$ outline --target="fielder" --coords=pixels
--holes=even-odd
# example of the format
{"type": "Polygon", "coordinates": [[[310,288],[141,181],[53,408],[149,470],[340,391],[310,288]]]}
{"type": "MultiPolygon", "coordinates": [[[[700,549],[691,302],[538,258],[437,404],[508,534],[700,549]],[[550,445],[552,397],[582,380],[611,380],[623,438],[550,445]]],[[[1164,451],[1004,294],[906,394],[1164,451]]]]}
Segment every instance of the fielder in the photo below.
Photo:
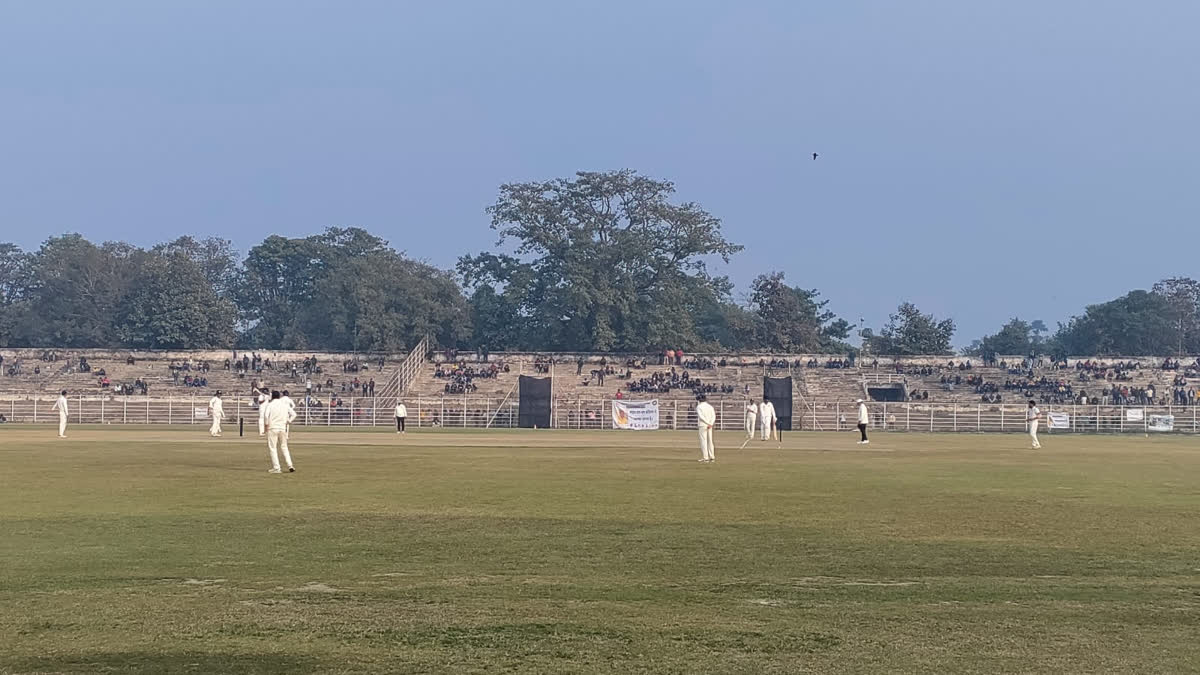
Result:
{"type": "Polygon", "coordinates": [[[223,419],[223,402],[221,398],[221,392],[217,391],[215,395],[210,400],[208,404],[208,410],[212,419],[212,423],[210,429],[210,435],[213,437],[221,437],[221,426],[223,419]]]}
{"type": "Polygon", "coordinates": [[[289,472],[295,471],[288,446],[288,425],[295,419],[296,414],[282,397],[278,391],[273,391],[271,401],[264,408],[263,417],[267,431],[267,439],[271,462],[269,473],[282,473],[279,460],[280,449],[289,472]]]}
{"type": "Polygon", "coordinates": [[[776,420],[776,413],[772,402],[764,399],[759,407],[759,417],[761,434],[759,439],[762,441],[770,440],[773,436],[775,430],[776,420]]]}
{"type": "Polygon", "coordinates": [[[711,463],[715,461],[715,444],[713,438],[713,430],[716,419],[715,409],[707,402],[706,396],[702,394],[697,397],[696,413],[702,457],[698,462],[711,463]]]}
{"type": "Polygon", "coordinates": [[[756,423],[758,412],[758,406],[751,397],[747,402],[745,410],[745,428],[748,439],[752,439],[756,428],[756,423]]]}
{"type": "Polygon", "coordinates": [[[1027,416],[1028,430],[1032,443],[1032,449],[1040,449],[1040,444],[1037,433],[1041,415],[1040,410],[1036,405],[1034,400],[1028,400],[1027,416]]]}
{"type": "Polygon", "coordinates": [[[259,437],[265,436],[266,429],[265,418],[266,407],[269,403],[269,398],[266,389],[260,389],[257,397],[259,414],[258,421],[259,437]]]}
{"type": "Polygon", "coordinates": [[[65,434],[68,416],[67,390],[62,390],[52,409],[58,411],[59,415],[59,438],[66,438],[65,434]]]}
{"type": "MultiPolygon", "coordinates": [[[[296,416],[295,414],[296,404],[290,397],[288,390],[283,390],[280,400],[284,401],[292,412],[293,420],[296,416]]],[[[287,428],[287,433],[290,438],[290,422],[287,428]]]]}

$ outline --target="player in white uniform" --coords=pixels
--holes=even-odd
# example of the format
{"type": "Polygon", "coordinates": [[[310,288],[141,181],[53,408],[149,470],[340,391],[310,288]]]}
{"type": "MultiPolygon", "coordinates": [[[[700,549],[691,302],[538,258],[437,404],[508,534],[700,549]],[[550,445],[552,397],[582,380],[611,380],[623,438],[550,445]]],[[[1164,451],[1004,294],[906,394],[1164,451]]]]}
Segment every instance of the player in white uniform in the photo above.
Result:
{"type": "Polygon", "coordinates": [[[857,444],[868,444],[867,428],[869,423],[869,413],[866,405],[863,399],[856,399],[857,409],[857,427],[861,435],[861,439],[857,444]]]}
{"type": "Polygon", "coordinates": [[[210,400],[208,404],[208,410],[212,420],[210,431],[210,435],[214,437],[221,437],[221,426],[224,414],[223,409],[223,402],[221,398],[221,392],[217,391],[215,395],[210,400]]]}
{"type": "Polygon", "coordinates": [[[715,444],[713,438],[713,429],[715,425],[716,417],[715,410],[707,401],[702,393],[697,400],[696,412],[702,458],[698,461],[710,463],[715,461],[715,444]]]}
{"type": "MultiPolygon", "coordinates": [[[[293,419],[296,417],[295,412],[296,406],[295,402],[291,399],[288,391],[284,390],[281,395],[280,400],[284,401],[292,412],[293,419]]],[[[288,425],[287,432],[290,437],[290,422],[288,425]]]]}
{"type": "Polygon", "coordinates": [[[407,411],[405,404],[398,400],[395,409],[395,415],[398,435],[406,432],[405,425],[406,425],[407,411]]]}
{"type": "Polygon", "coordinates": [[[758,413],[758,406],[753,399],[748,399],[745,410],[745,428],[748,440],[753,438],[756,428],[756,424],[758,413]]]}
{"type": "Polygon", "coordinates": [[[57,410],[59,414],[59,438],[65,438],[65,434],[68,416],[67,390],[63,390],[53,406],[51,410],[57,410]]]}
{"type": "Polygon", "coordinates": [[[766,441],[771,439],[774,432],[776,420],[776,413],[772,402],[767,400],[763,400],[759,407],[760,441],[766,441]]]}
{"type": "Polygon", "coordinates": [[[1033,400],[1028,400],[1027,416],[1028,430],[1031,440],[1033,449],[1037,449],[1041,448],[1037,433],[1041,414],[1039,409],[1033,400]]]}
{"type": "Polygon", "coordinates": [[[269,473],[282,473],[278,457],[281,450],[289,472],[295,471],[289,449],[287,428],[297,415],[291,408],[280,396],[280,392],[272,392],[272,400],[266,405],[263,416],[267,431],[267,439],[271,462],[269,473]]]}
{"type": "Polygon", "coordinates": [[[271,399],[266,389],[260,389],[257,396],[259,414],[258,423],[259,433],[260,437],[266,435],[265,415],[266,407],[269,403],[271,399]]]}

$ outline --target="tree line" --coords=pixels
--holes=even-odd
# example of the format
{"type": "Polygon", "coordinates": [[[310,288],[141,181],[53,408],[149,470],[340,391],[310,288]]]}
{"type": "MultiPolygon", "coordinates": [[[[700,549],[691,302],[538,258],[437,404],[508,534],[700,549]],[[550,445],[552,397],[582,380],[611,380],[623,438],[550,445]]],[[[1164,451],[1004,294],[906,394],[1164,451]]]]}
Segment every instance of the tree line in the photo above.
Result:
{"type": "MultiPolygon", "coordinates": [[[[956,326],[952,320],[927,314],[904,302],[877,333],[836,316],[817,290],[790,284],[781,271],[759,275],[740,299],[729,279],[711,270],[713,261],[727,262],[743,248],[725,237],[720,220],[695,203],[675,200],[673,183],[625,171],[580,173],[551,181],[505,184],[487,211],[498,237],[496,249],[462,256],[452,270],[439,269],[395,250],[384,240],[360,228],[332,228],[308,237],[269,236],[241,256],[226,239],[183,237],[145,249],[122,242],[94,243],[75,233],[49,238],[35,252],[0,243],[0,347],[179,349],[234,348],[347,351],[405,351],[429,334],[439,346],[490,350],[613,352],[760,350],[793,353],[856,353],[848,340],[858,328],[864,351],[876,354],[949,354],[956,326]]],[[[1142,355],[1200,351],[1200,285],[1188,279],[1167,279],[1153,288],[1090,307],[1050,334],[1042,322],[1015,319],[965,350],[972,355],[1041,353],[1142,355]]]]}

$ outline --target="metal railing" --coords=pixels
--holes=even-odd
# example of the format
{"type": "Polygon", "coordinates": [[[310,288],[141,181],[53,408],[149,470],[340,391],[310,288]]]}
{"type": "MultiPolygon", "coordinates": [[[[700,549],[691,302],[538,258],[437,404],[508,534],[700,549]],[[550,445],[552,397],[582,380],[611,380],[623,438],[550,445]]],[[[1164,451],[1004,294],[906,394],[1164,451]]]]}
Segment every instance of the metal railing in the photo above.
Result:
{"type": "Polygon", "coordinates": [[[411,350],[406,358],[401,362],[387,382],[377,393],[376,398],[387,398],[394,399],[404,394],[408,387],[419,375],[429,353],[429,339],[427,335],[411,350]]]}
{"type": "MultiPolygon", "coordinates": [[[[1019,405],[912,402],[886,403],[868,403],[872,429],[899,432],[1021,432],[1026,429],[1026,407],[1019,405]]],[[[146,398],[142,397],[75,397],[68,398],[70,424],[165,424],[208,425],[207,397],[146,398]]],[[[1045,405],[1040,407],[1045,418],[1051,413],[1066,413],[1069,429],[1056,429],[1051,433],[1146,433],[1153,430],[1151,417],[1173,415],[1174,433],[1200,433],[1200,406],[1045,405]]],[[[519,405],[516,400],[499,397],[448,396],[444,397],[403,399],[408,409],[407,425],[417,427],[486,428],[517,427],[519,405]]],[[[394,425],[395,397],[342,398],[343,405],[306,405],[303,397],[297,400],[297,426],[385,427],[394,425]]],[[[795,431],[846,431],[854,429],[858,413],[853,403],[809,401],[795,403],[792,420],[795,431]]],[[[556,399],[550,426],[561,429],[613,429],[611,399],[556,399]]],[[[0,415],[9,423],[53,423],[59,421],[51,398],[26,398],[0,401],[0,415]]],[[[694,405],[688,400],[664,400],[660,402],[660,429],[695,429],[694,405]]],[[[710,401],[717,412],[716,429],[726,431],[744,429],[744,403],[735,397],[710,401]]],[[[223,400],[227,426],[244,417],[248,425],[256,424],[258,412],[250,398],[230,397],[223,400]]]]}

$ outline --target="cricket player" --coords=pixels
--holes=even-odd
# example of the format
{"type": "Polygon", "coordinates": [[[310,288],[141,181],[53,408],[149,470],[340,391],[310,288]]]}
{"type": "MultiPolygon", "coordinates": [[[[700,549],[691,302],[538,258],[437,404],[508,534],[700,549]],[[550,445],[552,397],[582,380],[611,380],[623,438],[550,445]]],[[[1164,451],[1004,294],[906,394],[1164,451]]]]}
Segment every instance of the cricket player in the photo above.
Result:
{"type": "Polygon", "coordinates": [[[759,418],[761,434],[759,439],[762,441],[770,440],[773,436],[776,420],[776,413],[772,402],[768,400],[764,399],[759,407],[759,418]]]}
{"type": "Polygon", "coordinates": [[[400,434],[406,433],[405,426],[406,422],[407,412],[405,404],[398,400],[395,409],[395,414],[397,429],[397,433],[400,434]]]}
{"type": "Polygon", "coordinates": [[[65,432],[67,424],[68,414],[67,390],[62,390],[58,398],[52,408],[52,410],[57,410],[59,414],[59,438],[65,438],[65,432]]]}
{"type": "Polygon", "coordinates": [[[745,410],[745,428],[748,439],[752,439],[756,428],[756,423],[758,412],[758,406],[751,397],[747,402],[745,410]]]}
{"type": "Polygon", "coordinates": [[[258,421],[259,437],[265,436],[266,429],[265,422],[265,417],[266,407],[269,403],[270,400],[266,388],[259,390],[257,398],[259,414],[258,421]]]}
{"type": "MultiPolygon", "coordinates": [[[[290,397],[288,390],[283,390],[280,399],[285,402],[293,413],[293,420],[296,416],[295,414],[296,404],[290,397]]],[[[288,434],[290,438],[290,422],[287,429],[288,434]]]]}
{"type": "Polygon", "coordinates": [[[221,426],[223,419],[223,402],[221,398],[222,392],[218,391],[210,400],[208,404],[208,410],[212,419],[212,423],[210,429],[210,435],[213,437],[221,437],[221,426]]]}
{"type": "Polygon", "coordinates": [[[281,398],[281,394],[277,391],[272,391],[271,400],[264,408],[263,417],[266,426],[268,447],[272,466],[268,473],[282,473],[279,460],[279,451],[281,450],[289,472],[295,471],[288,446],[288,425],[297,417],[293,409],[281,398]]]}
{"type": "Polygon", "coordinates": [[[1028,400],[1027,419],[1029,433],[1032,443],[1032,449],[1038,449],[1041,447],[1037,435],[1039,423],[1041,415],[1040,410],[1036,405],[1034,400],[1028,400]]]}
{"type": "Polygon", "coordinates": [[[699,462],[711,463],[715,461],[715,445],[713,439],[713,429],[715,425],[716,417],[715,410],[707,401],[705,395],[701,394],[697,398],[696,412],[702,457],[699,462]]]}
{"type": "Polygon", "coordinates": [[[867,428],[869,423],[869,413],[865,402],[861,398],[856,400],[857,408],[857,427],[861,435],[861,439],[857,444],[868,444],[867,428]]]}

